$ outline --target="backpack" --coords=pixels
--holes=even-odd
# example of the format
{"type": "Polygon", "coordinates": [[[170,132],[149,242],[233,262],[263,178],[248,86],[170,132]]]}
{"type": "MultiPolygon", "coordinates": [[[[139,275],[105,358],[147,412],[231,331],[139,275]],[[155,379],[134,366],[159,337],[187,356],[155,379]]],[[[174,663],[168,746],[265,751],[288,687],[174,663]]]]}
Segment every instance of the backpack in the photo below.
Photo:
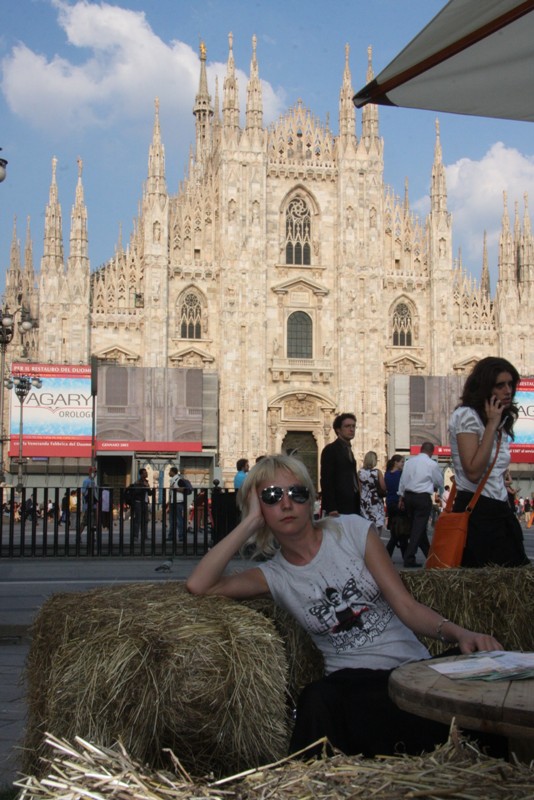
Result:
{"type": "Polygon", "coordinates": [[[125,488],[123,499],[125,503],[130,506],[134,503],[135,499],[135,488],[132,483],[125,488]]]}
{"type": "Polygon", "coordinates": [[[186,477],[180,476],[178,482],[178,486],[183,489],[183,495],[185,496],[189,495],[193,493],[193,487],[191,483],[186,477]]]}

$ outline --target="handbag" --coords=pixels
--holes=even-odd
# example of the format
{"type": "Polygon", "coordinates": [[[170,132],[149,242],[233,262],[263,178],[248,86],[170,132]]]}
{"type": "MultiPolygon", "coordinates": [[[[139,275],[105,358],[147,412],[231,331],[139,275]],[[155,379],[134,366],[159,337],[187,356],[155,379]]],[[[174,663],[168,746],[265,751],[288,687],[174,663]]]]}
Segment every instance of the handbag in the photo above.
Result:
{"type": "Polygon", "coordinates": [[[428,556],[425,563],[425,569],[448,568],[453,568],[461,565],[466,542],[470,515],[478,500],[496,462],[500,447],[502,434],[499,430],[496,452],[490,467],[480,482],[475,493],[464,511],[458,513],[452,510],[457,489],[454,477],[452,479],[452,487],[445,507],[436,521],[428,556]]]}
{"type": "Polygon", "coordinates": [[[411,531],[411,523],[409,517],[405,514],[397,514],[392,521],[393,527],[392,531],[397,538],[402,539],[409,539],[411,531]]]}
{"type": "Polygon", "coordinates": [[[378,475],[378,471],[375,477],[375,487],[377,495],[380,498],[385,498],[387,495],[387,487],[385,491],[381,488],[378,475]]]}

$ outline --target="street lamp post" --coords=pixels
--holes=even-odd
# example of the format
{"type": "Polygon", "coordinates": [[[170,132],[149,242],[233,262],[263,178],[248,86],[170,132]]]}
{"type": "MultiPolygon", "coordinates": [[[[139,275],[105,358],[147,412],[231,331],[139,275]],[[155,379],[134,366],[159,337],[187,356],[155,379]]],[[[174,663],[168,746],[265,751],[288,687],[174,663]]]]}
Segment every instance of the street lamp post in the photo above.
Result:
{"type": "MultiPolygon", "coordinates": [[[[0,156],[0,182],[4,181],[6,177],[6,167],[8,163],[8,161],[0,156]]],[[[0,150],[2,149],[0,146],[0,150]]]]}
{"type": "Polygon", "coordinates": [[[6,353],[8,345],[12,342],[15,331],[15,315],[20,312],[21,316],[18,325],[21,338],[36,325],[35,321],[31,318],[29,312],[22,306],[18,308],[11,314],[6,305],[0,312],[0,482],[4,482],[5,477],[4,472],[4,444],[6,439],[4,419],[5,403],[4,388],[10,388],[14,385],[11,381],[6,379],[6,353]]]}
{"type": "MultiPolygon", "coordinates": [[[[0,339],[1,361],[0,374],[1,372],[0,397],[0,483],[4,482],[3,461],[4,431],[4,388],[5,366],[5,357],[7,344],[11,341],[12,335],[8,337],[7,332],[3,325],[3,319],[0,327],[0,339]]],[[[7,159],[0,158],[0,182],[3,182],[6,176],[7,159]]]]}
{"type": "Polygon", "coordinates": [[[13,329],[12,324],[10,327],[4,326],[4,314],[0,321],[0,386],[0,482],[4,482],[5,478],[4,471],[4,442],[5,438],[4,419],[4,403],[6,354],[7,346],[11,342],[13,335],[13,329]]]}
{"type": "Polygon", "coordinates": [[[19,431],[19,445],[18,468],[18,481],[16,489],[19,493],[23,490],[23,412],[24,402],[28,394],[32,388],[40,388],[42,385],[42,380],[38,377],[30,377],[23,375],[21,376],[16,376],[12,378],[14,389],[20,404],[19,431]]]}

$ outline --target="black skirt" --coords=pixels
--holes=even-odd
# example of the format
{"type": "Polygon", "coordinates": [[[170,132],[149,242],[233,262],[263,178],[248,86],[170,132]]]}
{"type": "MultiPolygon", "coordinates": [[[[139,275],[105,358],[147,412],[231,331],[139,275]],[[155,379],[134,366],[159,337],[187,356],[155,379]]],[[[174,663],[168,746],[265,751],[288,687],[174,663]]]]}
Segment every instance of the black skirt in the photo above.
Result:
{"type": "MultiPolygon", "coordinates": [[[[462,567],[483,567],[489,565],[512,567],[528,565],[530,562],[524,550],[523,535],[520,523],[507,501],[500,501],[481,495],[470,515],[466,545],[462,561],[462,567]]],[[[453,507],[453,511],[464,511],[473,496],[472,492],[458,491],[453,507]]]]}
{"type": "MultiPolygon", "coordinates": [[[[392,670],[353,669],[346,667],[306,686],[301,693],[297,704],[295,725],[290,746],[290,753],[295,753],[304,748],[308,748],[302,757],[307,758],[333,753],[329,746],[317,745],[314,749],[309,746],[325,736],[331,745],[348,755],[360,754],[369,758],[379,755],[408,754],[417,755],[423,752],[431,752],[437,745],[447,741],[450,726],[400,710],[390,698],[388,692],[388,681],[392,670]]],[[[507,752],[506,739],[495,735],[481,732],[466,731],[470,738],[478,742],[479,746],[493,756],[499,758],[505,757],[507,752]]],[[[452,648],[446,655],[459,653],[458,648],[452,648]]]]}
{"type": "MultiPolygon", "coordinates": [[[[348,755],[362,754],[366,757],[399,753],[417,754],[433,750],[436,745],[447,741],[449,726],[419,717],[399,709],[388,696],[388,680],[392,670],[348,669],[338,670],[305,687],[298,700],[295,725],[289,752],[294,753],[308,747],[322,737],[326,737],[331,745],[348,755]]],[[[307,750],[305,757],[320,756],[323,750],[322,746],[307,750]]],[[[327,747],[326,753],[333,752],[327,747]]]]}

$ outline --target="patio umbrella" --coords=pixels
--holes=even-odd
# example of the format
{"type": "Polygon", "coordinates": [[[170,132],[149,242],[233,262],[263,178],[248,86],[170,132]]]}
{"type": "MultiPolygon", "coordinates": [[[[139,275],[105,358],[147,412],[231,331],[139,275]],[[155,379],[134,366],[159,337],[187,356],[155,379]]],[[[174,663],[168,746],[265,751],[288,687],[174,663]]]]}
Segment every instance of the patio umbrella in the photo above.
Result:
{"type": "Polygon", "coordinates": [[[451,0],[377,77],[358,92],[353,99],[357,108],[369,103],[399,106],[489,117],[534,121],[534,0],[451,0]]]}

